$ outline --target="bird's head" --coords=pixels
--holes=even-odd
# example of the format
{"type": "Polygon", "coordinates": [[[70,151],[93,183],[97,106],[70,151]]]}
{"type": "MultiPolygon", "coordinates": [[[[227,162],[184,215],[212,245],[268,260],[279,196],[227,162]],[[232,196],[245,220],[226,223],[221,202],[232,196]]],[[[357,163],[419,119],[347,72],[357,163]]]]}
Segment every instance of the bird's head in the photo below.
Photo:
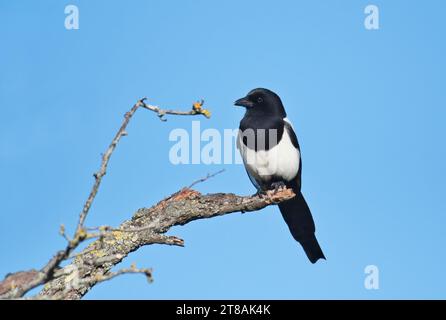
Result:
{"type": "Polygon", "coordinates": [[[246,96],[235,101],[234,105],[239,106],[245,107],[249,113],[254,114],[277,115],[282,117],[286,117],[286,115],[282,102],[280,98],[277,94],[270,90],[262,88],[257,88],[250,91],[246,96]]]}

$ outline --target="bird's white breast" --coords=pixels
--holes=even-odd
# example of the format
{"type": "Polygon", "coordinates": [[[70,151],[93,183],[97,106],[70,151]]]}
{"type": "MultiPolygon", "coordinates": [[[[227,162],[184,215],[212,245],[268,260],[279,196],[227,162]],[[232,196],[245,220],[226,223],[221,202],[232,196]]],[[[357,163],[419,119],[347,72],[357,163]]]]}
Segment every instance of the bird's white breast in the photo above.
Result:
{"type": "Polygon", "coordinates": [[[237,141],[237,145],[239,149],[246,168],[249,174],[255,179],[259,181],[266,181],[270,180],[272,176],[280,177],[288,182],[297,176],[300,163],[300,154],[298,149],[294,147],[286,129],[283,132],[282,138],[279,143],[269,150],[261,150],[257,151],[247,148],[243,143],[240,132],[237,141]]]}

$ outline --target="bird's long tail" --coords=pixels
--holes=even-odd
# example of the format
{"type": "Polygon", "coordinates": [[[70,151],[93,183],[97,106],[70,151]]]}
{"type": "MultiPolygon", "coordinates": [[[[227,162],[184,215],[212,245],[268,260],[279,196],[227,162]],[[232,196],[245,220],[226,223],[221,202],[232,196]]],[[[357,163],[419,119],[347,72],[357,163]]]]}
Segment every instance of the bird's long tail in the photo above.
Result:
{"type": "Polygon", "coordinates": [[[326,259],[315,236],[315,225],[309,208],[301,192],[297,191],[295,197],[287,201],[280,203],[279,207],[283,217],[289,228],[289,229],[295,240],[301,244],[309,260],[313,263],[320,259],[326,259]]]}

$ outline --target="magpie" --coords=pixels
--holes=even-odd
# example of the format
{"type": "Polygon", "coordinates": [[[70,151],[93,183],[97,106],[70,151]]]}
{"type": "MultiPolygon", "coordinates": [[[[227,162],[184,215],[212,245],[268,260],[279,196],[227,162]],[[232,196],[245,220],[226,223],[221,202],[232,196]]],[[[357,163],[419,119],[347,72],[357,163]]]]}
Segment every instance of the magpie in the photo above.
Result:
{"type": "Polygon", "coordinates": [[[315,235],[315,225],[309,208],[301,192],[301,181],[302,167],[301,154],[298,140],[291,123],[288,119],[280,97],[270,90],[262,88],[252,89],[245,97],[235,101],[234,105],[245,107],[246,111],[244,116],[241,120],[237,140],[237,147],[241,154],[246,171],[252,183],[260,194],[270,190],[277,190],[283,187],[291,188],[297,196],[279,204],[280,211],[294,239],[301,244],[309,260],[313,263],[325,257],[315,235]]]}

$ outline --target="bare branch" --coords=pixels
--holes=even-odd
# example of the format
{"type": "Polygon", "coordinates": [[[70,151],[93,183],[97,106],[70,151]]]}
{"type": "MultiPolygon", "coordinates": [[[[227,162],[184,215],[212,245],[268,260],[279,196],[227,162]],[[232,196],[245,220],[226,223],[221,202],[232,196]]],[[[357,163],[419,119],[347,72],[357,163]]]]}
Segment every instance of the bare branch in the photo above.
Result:
{"type": "Polygon", "coordinates": [[[199,101],[194,103],[191,110],[189,111],[182,111],[167,109],[162,109],[157,106],[152,105],[148,104],[145,103],[145,99],[141,100],[143,104],[142,107],[143,107],[156,113],[158,113],[157,114],[161,121],[168,121],[163,117],[166,115],[179,115],[183,116],[196,115],[203,115],[207,118],[210,118],[211,114],[209,110],[205,109],[202,108],[203,104],[204,104],[204,100],[199,101]]]}
{"type": "Polygon", "coordinates": [[[124,221],[119,227],[107,232],[107,236],[91,243],[81,254],[77,255],[68,267],[79,271],[81,279],[89,277],[88,283],[81,282],[78,287],[66,291],[67,281],[67,276],[63,274],[47,283],[41,292],[39,297],[69,299],[80,299],[96,284],[94,280],[96,276],[101,277],[109,272],[113,266],[117,265],[130,253],[139,249],[140,247],[153,244],[184,245],[183,240],[163,234],[173,226],[183,225],[195,220],[220,216],[235,212],[249,212],[259,210],[269,205],[273,205],[289,199],[295,196],[291,189],[284,189],[269,192],[264,195],[258,195],[243,197],[232,194],[226,194],[222,193],[203,195],[196,191],[185,188],[161,201],[150,208],[139,209],[130,220],[124,221]]]}
{"type": "Polygon", "coordinates": [[[39,271],[35,270],[31,270],[27,271],[22,271],[11,274],[8,274],[2,282],[0,282],[0,298],[9,298],[10,295],[13,296],[23,289],[27,285],[35,280],[39,275],[39,271]]]}
{"type": "Polygon", "coordinates": [[[87,284],[92,283],[96,284],[107,281],[121,275],[128,274],[141,274],[145,275],[149,283],[153,282],[152,271],[152,269],[146,268],[141,269],[136,267],[137,266],[133,265],[129,268],[124,268],[119,270],[115,272],[108,272],[107,274],[99,276],[82,279],[82,283],[83,282],[87,284]]]}
{"type": "Polygon", "coordinates": [[[83,206],[73,238],[71,239],[66,235],[65,228],[62,224],[59,232],[68,242],[66,248],[56,253],[52,259],[39,271],[32,270],[13,275],[1,282],[0,287],[0,299],[5,298],[20,298],[30,290],[40,285],[45,283],[54,277],[54,273],[63,261],[69,258],[74,250],[84,241],[93,238],[103,236],[103,232],[92,234],[87,233],[84,224],[93,202],[97,194],[103,178],[106,174],[109,161],[117,145],[123,136],[127,135],[126,129],[132,117],[140,107],[157,112],[161,119],[164,114],[187,115],[197,115],[202,114],[210,118],[210,111],[202,109],[203,101],[194,103],[191,111],[186,112],[160,109],[159,107],[152,106],[145,103],[147,99],[143,98],[136,102],[130,110],[124,116],[124,120],[107,149],[103,155],[99,170],[93,174],[95,180],[88,197],[83,206]],[[28,281],[22,281],[25,277],[28,281]],[[4,288],[10,288],[8,291],[4,288]]]}
{"type": "Polygon", "coordinates": [[[106,151],[102,156],[102,160],[101,165],[99,171],[93,174],[95,181],[88,197],[79,216],[79,219],[77,227],[76,233],[80,231],[83,227],[84,223],[101,183],[103,177],[106,173],[107,167],[111,156],[122,136],[126,135],[126,128],[132,117],[139,107],[143,106],[145,99],[141,99],[132,107],[130,111],[125,114],[123,123],[122,124],[106,151]]]}
{"type": "Polygon", "coordinates": [[[207,176],[199,179],[195,181],[187,187],[190,189],[194,186],[200,183],[204,182],[213,177],[214,177],[219,174],[223,173],[226,170],[224,169],[221,170],[212,174],[207,174],[207,176]]]}

